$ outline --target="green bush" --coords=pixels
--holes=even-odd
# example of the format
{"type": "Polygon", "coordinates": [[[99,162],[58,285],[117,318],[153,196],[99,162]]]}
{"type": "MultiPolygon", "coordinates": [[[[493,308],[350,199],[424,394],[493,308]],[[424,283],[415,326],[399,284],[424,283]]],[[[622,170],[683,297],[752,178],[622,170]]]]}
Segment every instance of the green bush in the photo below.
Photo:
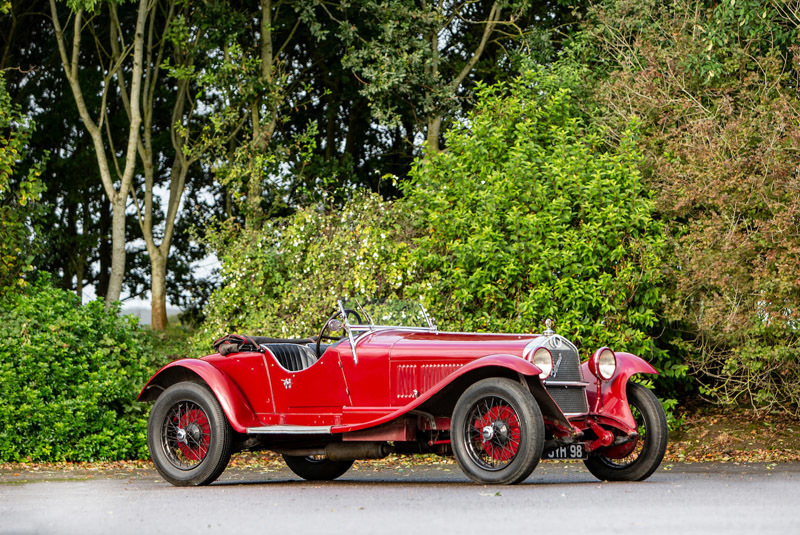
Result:
{"type": "Polygon", "coordinates": [[[785,2],[680,0],[636,2],[605,0],[591,6],[583,39],[587,59],[598,62],[593,70],[600,74],[593,99],[596,120],[606,122],[612,132],[621,132],[632,113],[641,119],[639,147],[647,156],[642,165],[644,179],[652,187],[661,217],[665,222],[669,250],[664,265],[664,327],[661,345],[671,344],[673,353],[686,362],[708,398],[726,404],[748,403],[759,410],[782,410],[800,417],[800,252],[798,174],[800,167],[800,46],[800,25],[795,12],[785,10],[785,2]]]}
{"type": "Polygon", "coordinates": [[[665,356],[658,353],[651,337],[660,301],[662,228],[652,215],[654,207],[648,190],[642,183],[637,166],[641,157],[635,145],[636,129],[633,124],[617,143],[608,143],[604,131],[583,118],[572,88],[581,85],[581,69],[563,61],[554,68],[530,71],[513,82],[478,89],[478,105],[461,126],[448,131],[447,150],[416,162],[403,202],[418,226],[412,260],[423,275],[415,286],[443,327],[467,330],[522,332],[540,331],[546,318],[554,318],[558,331],[575,339],[584,354],[602,345],[633,352],[671,367],[665,356]]]}
{"type": "MultiPolygon", "coordinates": [[[[18,106],[14,105],[6,88],[4,74],[0,69],[0,295],[27,286],[25,275],[33,269],[32,265],[34,248],[32,242],[32,231],[35,226],[35,217],[40,208],[36,205],[44,189],[41,176],[43,161],[31,164],[27,146],[35,127],[34,123],[25,117],[18,106]]],[[[48,154],[41,155],[46,159],[48,154]]]]}
{"type": "Polygon", "coordinates": [[[223,286],[213,294],[205,310],[207,320],[194,338],[197,353],[207,353],[214,338],[230,332],[292,337],[317,334],[324,320],[334,309],[337,297],[359,295],[386,297],[397,295],[409,278],[407,259],[409,244],[404,218],[393,206],[376,195],[358,193],[341,209],[304,208],[284,220],[275,220],[258,231],[242,228],[230,221],[209,233],[222,266],[223,286]]]}
{"type": "Polygon", "coordinates": [[[131,316],[119,317],[117,306],[106,312],[103,301],[94,301],[82,306],[74,293],[52,287],[46,277],[22,292],[8,296],[0,307],[0,461],[80,461],[142,458],[146,456],[146,405],[135,402],[136,395],[159,364],[148,355],[148,343],[131,316]]]}
{"type": "Polygon", "coordinates": [[[547,317],[556,319],[557,330],[576,341],[584,357],[601,345],[642,355],[671,378],[685,377],[685,367],[657,349],[652,338],[661,301],[662,227],[653,217],[653,200],[640,178],[635,124],[615,143],[607,142],[603,130],[581,117],[573,87],[580,87],[581,70],[565,61],[555,68],[533,71],[511,83],[479,88],[477,109],[447,133],[447,150],[416,161],[403,199],[387,203],[371,195],[357,196],[340,210],[306,208],[255,233],[228,222],[213,232],[214,245],[223,266],[224,285],[214,293],[206,310],[207,322],[195,338],[199,352],[206,352],[213,337],[233,331],[280,336],[314,335],[340,295],[367,295],[379,298],[401,297],[424,301],[442,329],[506,332],[540,332],[547,317]]]}

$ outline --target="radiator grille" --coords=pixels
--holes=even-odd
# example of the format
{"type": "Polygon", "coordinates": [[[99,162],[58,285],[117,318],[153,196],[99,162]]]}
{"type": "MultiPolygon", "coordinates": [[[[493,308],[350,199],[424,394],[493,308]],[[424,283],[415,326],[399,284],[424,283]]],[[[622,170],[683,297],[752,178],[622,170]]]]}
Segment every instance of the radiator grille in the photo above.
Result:
{"type": "Polygon", "coordinates": [[[547,391],[562,411],[564,414],[588,413],[588,407],[586,399],[585,392],[583,387],[570,387],[548,386],[547,391]]]}
{"type": "Polygon", "coordinates": [[[583,381],[580,365],[580,359],[577,351],[569,347],[563,347],[559,349],[554,349],[548,346],[544,346],[550,350],[553,360],[554,367],[553,372],[548,379],[562,381],[583,381]]]}
{"type": "MultiPolygon", "coordinates": [[[[550,351],[553,358],[554,369],[546,381],[566,381],[583,382],[583,377],[580,365],[580,358],[576,347],[565,339],[555,335],[551,340],[560,342],[556,348],[550,343],[544,344],[550,351]]],[[[547,385],[547,391],[564,413],[568,414],[589,412],[584,388],[579,386],[569,386],[547,385]]]]}

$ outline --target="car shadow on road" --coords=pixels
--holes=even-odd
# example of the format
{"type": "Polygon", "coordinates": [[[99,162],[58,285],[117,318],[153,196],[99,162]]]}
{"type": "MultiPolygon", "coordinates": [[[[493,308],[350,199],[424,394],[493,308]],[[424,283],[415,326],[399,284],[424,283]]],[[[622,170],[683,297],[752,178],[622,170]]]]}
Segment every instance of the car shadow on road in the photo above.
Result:
{"type": "Polygon", "coordinates": [[[344,478],[333,481],[309,481],[294,479],[290,476],[286,477],[260,479],[250,478],[243,480],[224,480],[213,483],[212,487],[276,486],[297,487],[317,487],[355,488],[378,485],[384,486],[401,487],[421,486],[426,487],[451,487],[484,489],[488,488],[495,489],[511,488],[568,486],[575,487],[606,485],[648,485],[662,483],[664,481],[627,482],[607,482],[596,480],[579,479],[570,477],[538,479],[534,477],[520,484],[511,486],[497,485],[484,485],[473,483],[462,477],[446,477],[442,478],[401,476],[397,477],[386,476],[352,479],[344,478]]]}

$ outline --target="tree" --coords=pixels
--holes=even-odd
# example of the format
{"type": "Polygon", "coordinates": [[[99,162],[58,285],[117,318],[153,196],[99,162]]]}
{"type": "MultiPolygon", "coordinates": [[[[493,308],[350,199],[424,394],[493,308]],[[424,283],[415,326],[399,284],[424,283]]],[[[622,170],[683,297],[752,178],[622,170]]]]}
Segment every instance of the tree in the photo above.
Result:
{"type": "MultiPolygon", "coordinates": [[[[409,106],[425,134],[427,152],[432,153],[440,150],[440,139],[443,120],[461,108],[466,86],[473,81],[482,59],[488,57],[484,69],[497,73],[515,48],[527,48],[529,34],[549,30],[570,17],[571,11],[559,1],[537,2],[534,9],[528,0],[468,0],[452,2],[422,0],[418,1],[395,0],[389,1],[362,0],[343,4],[341,31],[349,46],[345,61],[363,83],[363,93],[370,98],[376,118],[380,122],[386,124],[397,120],[402,109],[409,106]]],[[[482,74],[476,78],[491,82],[496,81],[482,74]]]]}
{"type": "MultiPolygon", "coordinates": [[[[151,326],[152,330],[162,330],[167,327],[166,298],[167,266],[176,226],[176,222],[190,167],[200,157],[191,137],[193,127],[197,126],[196,114],[197,103],[190,95],[190,87],[188,78],[174,78],[174,91],[163,92],[166,77],[162,76],[164,64],[170,68],[167,75],[192,68],[196,55],[197,41],[202,38],[203,26],[186,23],[192,9],[189,4],[169,0],[158,4],[150,11],[143,59],[144,73],[141,102],[142,114],[142,134],[137,144],[137,151],[143,165],[144,182],[142,203],[136,189],[132,189],[137,216],[150,262],[151,326]],[[154,205],[156,179],[166,177],[169,191],[159,243],[155,225],[155,218],[158,207],[154,205]],[[168,132],[172,151],[162,148],[160,155],[154,139],[163,131],[168,132]],[[156,117],[165,108],[171,111],[168,123],[155,124],[156,117]]],[[[129,96],[124,77],[117,76],[119,91],[126,113],[132,122],[134,104],[129,96]]],[[[111,38],[111,57],[121,57],[119,40],[111,38]]],[[[112,28],[121,26],[116,10],[111,9],[112,28]]]]}
{"type": "MultiPolygon", "coordinates": [[[[140,97],[142,86],[145,28],[150,2],[146,0],[139,0],[135,25],[132,34],[127,36],[112,25],[109,35],[112,45],[112,53],[107,62],[100,56],[98,66],[104,74],[102,88],[96,90],[102,94],[100,109],[95,110],[96,120],[87,106],[81,81],[80,49],[83,32],[92,28],[92,10],[88,20],[84,22],[85,6],[92,9],[97,7],[95,1],[73,2],[75,9],[71,14],[72,24],[72,34],[69,40],[62,29],[55,0],[50,0],[50,9],[60,58],[83,124],[90,136],[96,153],[98,170],[105,193],[111,204],[112,212],[112,249],[111,270],[106,298],[108,305],[120,298],[125,270],[126,224],[127,201],[136,168],[137,148],[140,138],[141,116],[140,97]],[[112,134],[108,127],[109,114],[107,99],[114,96],[110,90],[112,80],[123,76],[122,66],[126,62],[131,62],[130,101],[129,121],[124,152],[124,162],[121,168],[112,134]],[[69,42],[72,50],[66,49],[69,42]]],[[[117,5],[110,2],[107,9],[116,14],[117,5]]]]}
{"type": "Polygon", "coordinates": [[[35,215],[34,203],[38,200],[42,193],[41,170],[41,163],[31,165],[27,170],[21,169],[26,154],[28,141],[35,126],[23,116],[18,107],[14,106],[6,89],[4,73],[0,70],[0,294],[22,287],[28,284],[23,275],[33,269],[32,262],[33,256],[31,248],[32,222],[31,217],[35,215]]]}
{"type": "Polygon", "coordinates": [[[800,37],[800,2],[674,0],[667,3],[653,0],[646,2],[605,1],[593,8],[580,45],[602,75],[597,82],[595,94],[596,116],[607,124],[613,138],[632,115],[640,118],[643,176],[655,190],[658,210],[667,224],[670,251],[664,268],[667,282],[664,341],[689,364],[710,398],[729,403],[746,401],[759,408],[779,407],[798,414],[800,407],[797,322],[800,317],[800,256],[798,176],[800,165],[800,100],[796,91],[800,84],[797,42],[800,37]]]}

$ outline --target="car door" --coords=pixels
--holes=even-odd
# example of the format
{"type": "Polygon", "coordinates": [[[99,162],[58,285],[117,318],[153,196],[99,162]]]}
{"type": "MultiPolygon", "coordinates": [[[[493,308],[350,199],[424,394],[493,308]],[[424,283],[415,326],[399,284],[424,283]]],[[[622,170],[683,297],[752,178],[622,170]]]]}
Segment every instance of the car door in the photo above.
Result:
{"type": "Polygon", "coordinates": [[[270,386],[277,418],[274,424],[283,425],[305,425],[309,426],[336,425],[340,423],[343,408],[351,405],[342,369],[339,364],[339,356],[335,348],[329,348],[319,360],[309,367],[299,371],[290,371],[282,366],[271,352],[265,355],[269,377],[270,386]]]}

